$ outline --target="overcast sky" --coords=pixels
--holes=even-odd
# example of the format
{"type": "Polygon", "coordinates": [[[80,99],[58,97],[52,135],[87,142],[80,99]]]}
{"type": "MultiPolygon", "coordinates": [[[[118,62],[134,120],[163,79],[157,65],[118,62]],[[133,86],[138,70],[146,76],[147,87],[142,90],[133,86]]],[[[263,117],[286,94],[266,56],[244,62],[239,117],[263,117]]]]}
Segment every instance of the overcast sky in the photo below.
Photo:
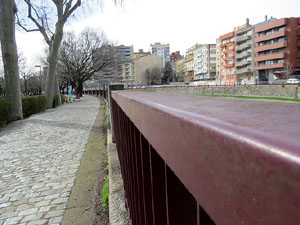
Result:
{"type": "MultiPolygon", "coordinates": [[[[116,41],[121,44],[134,46],[134,51],[141,49],[148,51],[151,43],[160,42],[166,42],[170,44],[171,52],[179,50],[184,54],[186,49],[197,43],[201,44],[214,43],[219,36],[232,31],[234,27],[240,26],[246,22],[246,18],[250,18],[250,24],[255,24],[263,21],[265,16],[278,18],[289,17],[300,17],[300,0],[250,0],[246,1],[242,0],[186,0],[182,1],[176,0],[124,0],[124,7],[117,7],[113,4],[113,0],[103,0],[104,4],[102,10],[86,13],[86,16],[81,19],[74,20],[65,27],[68,29],[79,31],[88,26],[103,29],[109,39],[116,41]]],[[[44,42],[40,33],[23,33],[17,32],[17,45],[20,50],[33,61],[36,55],[40,54],[44,45],[44,42]]]]}

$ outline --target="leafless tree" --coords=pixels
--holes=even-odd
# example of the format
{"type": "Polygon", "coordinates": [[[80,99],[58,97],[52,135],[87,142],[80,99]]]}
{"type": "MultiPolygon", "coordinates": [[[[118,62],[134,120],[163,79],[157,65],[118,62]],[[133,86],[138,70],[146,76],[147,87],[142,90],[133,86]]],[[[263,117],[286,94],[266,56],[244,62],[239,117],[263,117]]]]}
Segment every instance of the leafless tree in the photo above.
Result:
{"type": "MultiPolygon", "coordinates": [[[[47,0],[43,1],[37,0],[23,0],[27,9],[27,16],[29,20],[24,17],[18,17],[18,25],[28,32],[35,31],[39,31],[43,36],[49,48],[49,52],[48,63],[49,63],[47,76],[46,87],[46,95],[48,103],[48,108],[52,108],[52,101],[54,94],[55,88],[59,89],[58,88],[58,82],[56,85],[55,82],[59,79],[55,79],[59,47],[63,38],[63,32],[64,26],[68,19],[75,14],[75,11],[82,6],[83,2],[82,0],[47,0]]],[[[88,1],[84,1],[85,4],[88,4],[88,1]]],[[[118,0],[114,0],[116,4],[118,0]]]]}
{"type": "Polygon", "coordinates": [[[162,74],[162,70],[159,68],[156,67],[152,69],[146,69],[145,74],[145,76],[147,80],[147,84],[153,85],[160,84],[161,82],[162,74]]]}
{"type": "Polygon", "coordinates": [[[293,68],[290,64],[286,64],[288,65],[285,65],[284,70],[284,77],[287,79],[291,78],[291,76],[294,72],[293,68]]]}
{"type": "Polygon", "coordinates": [[[17,8],[14,0],[0,0],[0,31],[1,49],[3,58],[3,62],[5,78],[6,94],[7,98],[11,100],[12,104],[12,120],[23,119],[22,104],[20,88],[20,83],[18,65],[18,61],[17,48],[15,38],[15,15],[17,11],[17,8]]]}
{"type": "Polygon", "coordinates": [[[115,54],[114,48],[106,38],[103,32],[88,28],[83,31],[77,36],[73,33],[66,33],[64,38],[63,43],[60,48],[58,60],[60,77],[63,82],[71,84],[76,90],[76,93],[78,97],[82,95],[83,87],[83,83],[89,79],[97,72],[106,68],[110,67],[114,63],[116,55],[115,54]]]}

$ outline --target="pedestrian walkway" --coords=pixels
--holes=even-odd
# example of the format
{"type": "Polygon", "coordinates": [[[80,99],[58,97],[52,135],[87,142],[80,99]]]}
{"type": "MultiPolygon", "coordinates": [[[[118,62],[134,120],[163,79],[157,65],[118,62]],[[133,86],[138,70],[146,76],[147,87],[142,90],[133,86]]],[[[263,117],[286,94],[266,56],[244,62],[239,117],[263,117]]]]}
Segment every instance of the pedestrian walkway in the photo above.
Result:
{"type": "Polygon", "coordinates": [[[91,130],[98,112],[100,102],[96,97],[88,96],[84,96],[75,103],[63,105],[57,108],[48,110],[44,112],[24,120],[15,122],[0,130],[0,225],[19,224],[25,225],[56,224],[60,224],[62,220],[76,175],[91,130]]]}

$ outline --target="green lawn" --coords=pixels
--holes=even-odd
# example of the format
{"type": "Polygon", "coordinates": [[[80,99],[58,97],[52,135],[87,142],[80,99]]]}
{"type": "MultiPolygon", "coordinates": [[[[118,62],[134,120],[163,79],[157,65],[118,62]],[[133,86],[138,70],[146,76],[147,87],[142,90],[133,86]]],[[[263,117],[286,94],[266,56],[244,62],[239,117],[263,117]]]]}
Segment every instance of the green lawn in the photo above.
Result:
{"type": "Polygon", "coordinates": [[[198,96],[216,97],[226,97],[235,98],[246,99],[250,99],[267,100],[272,100],[281,101],[296,102],[300,103],[300,99],[285,98],[281,97],[268,97],[252,96],[243,96],[227,95],[209,95],[195,94],[198,96]]]}

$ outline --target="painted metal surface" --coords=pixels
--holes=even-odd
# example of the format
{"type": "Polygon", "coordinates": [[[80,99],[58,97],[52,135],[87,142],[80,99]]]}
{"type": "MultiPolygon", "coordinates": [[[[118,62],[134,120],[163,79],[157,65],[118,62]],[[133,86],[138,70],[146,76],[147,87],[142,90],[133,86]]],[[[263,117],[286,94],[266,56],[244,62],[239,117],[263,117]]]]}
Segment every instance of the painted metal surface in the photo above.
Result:
{"type": "MultiPolygon", "coordinates": [[[[123,120],[127,120],[135,126],[151,147],[143,146],[144,141],[140,139],[139,145],[143,147],[135,150],[142,152],[133,156],[149,157],[148,159],[135,164],[135,170],[124,172],[125,182],[129,191],[128,195],[143,196],[145,218],[147,222],[140,224],[154,224],[148,216],[155,213],[155,202],[148,203],[147,197],[153,199],[153,189],[142,188],[143,195],[138,195],[139,191],[129,186],[133,178],[142,177],[143,181],[148,179],[148,185],[156,185],[153,181],[156,176],[151,169],[151,151],[156,151],[166,167],[170,168],[195,200],[197,204],[197,224],[209,224],[209,222],[201,222],[201,210],[205,210],[202,215],[208,214],[217,225],[236,225],[240,224],[255,225],[261,224],[276,225],[288,224],[293,225],[300,224],[300,129],[300,104],[294,104],[222,98],[216,98],[131,91],[113,92],[114,114],[123,115],[123,120]]],[[[121,130],[117,142],[123,143],[127,136],[122,137],[121,130]]],[[[142,197],[137,197],[130,204],[138,204],[142,197]]],[[[168,180],[166,180],[164,191],[169,190],[168,180]]],[[[171,211],[166,200],[168,217],[171,211]]],[[[127,149],[130,153],[132,145],[127,145],[127,149]]],[[[173,224],[167,217],[167,224],[173,224]]],[[[132,163],[127,162],[127,166],[132,167],[132,163]]],[[[168,172],[161,175],[168,177],[168,172]]],[[[157,169],[162,168],[160,163],[157,169]]],[[[133,216],[139,211],[135,210],[133,216]]],[[[124,153],[120,152],[121,158],[124,153]]],[[[136,206],[129,209],[139,208],[136,206]]]]}

